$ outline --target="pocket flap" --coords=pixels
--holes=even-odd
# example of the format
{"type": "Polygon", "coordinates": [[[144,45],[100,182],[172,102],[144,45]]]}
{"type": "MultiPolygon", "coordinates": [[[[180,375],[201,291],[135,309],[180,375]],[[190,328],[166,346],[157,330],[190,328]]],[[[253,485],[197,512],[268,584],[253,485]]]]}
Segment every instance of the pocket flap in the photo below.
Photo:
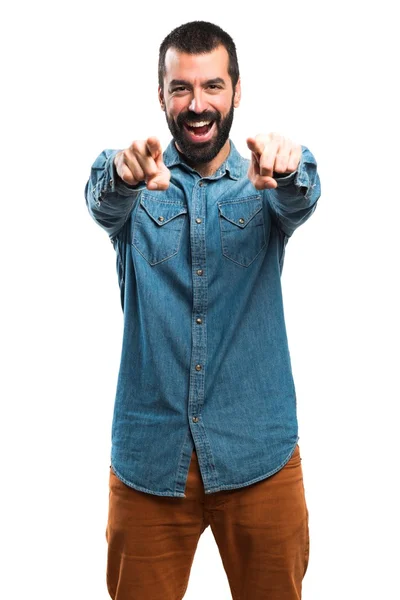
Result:
{"type": "Polygon", "coordinates": [[[157,199],[152,195],[143,193],[141,199],[141,204],[151,218],[160,226],[164,225],[181,214],[187,213],[187,206],[181,203],[176,203],[168,201],[157,199]]]}
{"type": "Polygon", "coordinates": [[[230,222],[242,228],[244,228],[262,208],[262,201],[260,196],[255,196],[253,197],[233,202],[218,204],[221,215],[230,222]]]}

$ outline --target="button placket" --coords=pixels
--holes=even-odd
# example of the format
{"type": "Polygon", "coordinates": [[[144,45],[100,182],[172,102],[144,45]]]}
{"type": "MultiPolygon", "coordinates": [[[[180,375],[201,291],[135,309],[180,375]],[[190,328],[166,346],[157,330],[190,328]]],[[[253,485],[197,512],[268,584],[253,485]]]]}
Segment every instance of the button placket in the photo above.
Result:
{"type": "Polygon", "coordinates": [[[204,424],[201,418],[201,414],[204,401],[205,378],[207,354],[207,335],[205,321],[207,309],[207,299],[208,289],[206,255],[205,225],[206,203],[206,193],[207,183],[200,181],[193,187],[192,200],[192,217],[190,231],[190,238],[192,262],[192,274],[193,288],[191,370],[190,375],[188,413],[190,422],[193,426],[191,431],[202,467],[202,473],[207,489],[215,487],[217,483],[215,476],[214,462],[204,424]]]}

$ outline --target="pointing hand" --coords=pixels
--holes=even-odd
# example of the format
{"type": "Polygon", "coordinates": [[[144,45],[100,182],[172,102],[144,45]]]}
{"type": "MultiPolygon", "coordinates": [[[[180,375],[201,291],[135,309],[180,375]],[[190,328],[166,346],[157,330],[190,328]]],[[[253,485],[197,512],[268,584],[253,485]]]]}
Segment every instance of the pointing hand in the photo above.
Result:
{"type": "Polygon", "coordinates": [[[169,186],[170,176],[170,172],[163,161],[161,144],[157,137],[150,137],[145,140],[137,140],[132,143],[129,148],[117,153],[114,159],[115,168],[120,178],[129,185],[136,185],[143,180],[149,190],[166,190],[169,186]]]}
{"type": "Polygon", "coordinates": [[[247,139],[247,144],[252,153],[251,161],[248,172],[248,176],[257,190],[276,188],[278,184],[273,174],[288,174],[294,172],[297,168],[301,157],[302,151],[301,145],[293,143],[292,141],[276,133],[271,133],[267,135],[260,134],[247,139]]]}

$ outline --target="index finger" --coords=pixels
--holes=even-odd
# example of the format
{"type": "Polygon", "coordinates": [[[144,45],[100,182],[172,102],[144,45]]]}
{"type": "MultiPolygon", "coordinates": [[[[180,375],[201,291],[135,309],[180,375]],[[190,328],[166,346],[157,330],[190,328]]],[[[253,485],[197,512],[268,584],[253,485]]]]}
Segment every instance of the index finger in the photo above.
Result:
{"type": "Polygon", "coordinates": [[[162,149],[160,141],[156,137],[152,136],[154,137],[149,137],[146,141],[146,146],[149,152],[153,159],[155,159],[162,155],[162,149]]]}
{"type": "Polygon", "coordinates": [[[247,145],[249,149],[253,152],[258,155],[261,155],[264,149],[265,145],[265,144],[255,140],[255,138],[248,137],[246,141],[247,141],[247,145]]]}

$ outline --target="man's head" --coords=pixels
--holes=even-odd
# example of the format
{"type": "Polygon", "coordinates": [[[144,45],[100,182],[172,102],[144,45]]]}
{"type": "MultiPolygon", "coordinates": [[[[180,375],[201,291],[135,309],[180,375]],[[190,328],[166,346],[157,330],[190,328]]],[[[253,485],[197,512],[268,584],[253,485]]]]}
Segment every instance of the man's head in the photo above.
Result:
{"type": "Polygon", "coordinates": [[[233,118],[234,108],[238,106],[240,101],[240,87],[239,70],[234,42],[229,35],[216,25],[200,21],[185,24],[175,29],[165,38],[160,47],[159,58],[159,99],[162,108],[165,112],[168,125],[180,151],[194,164],[202,164],[210,162],[220,151],[228,140],[233,118]]]}

